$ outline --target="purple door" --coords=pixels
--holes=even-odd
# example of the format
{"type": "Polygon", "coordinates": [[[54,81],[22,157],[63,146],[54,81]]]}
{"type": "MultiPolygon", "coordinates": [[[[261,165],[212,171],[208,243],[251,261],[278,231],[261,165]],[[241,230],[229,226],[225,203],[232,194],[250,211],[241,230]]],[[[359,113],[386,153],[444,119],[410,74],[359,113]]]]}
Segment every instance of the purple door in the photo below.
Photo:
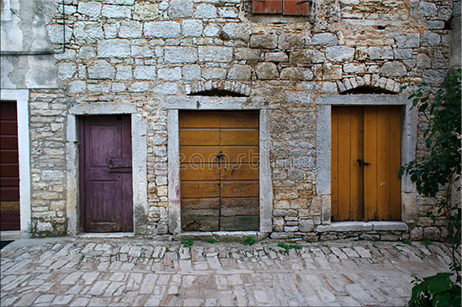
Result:
{"type": "Polygon", "coordinates": [[[96,116],[82,117],[80,121],[81,153],[81,212],[83,231],[88,232],[133,232],[133,203],[132,174],[131,123],[129,115],[119,115],[117,116],[96,116]]]}

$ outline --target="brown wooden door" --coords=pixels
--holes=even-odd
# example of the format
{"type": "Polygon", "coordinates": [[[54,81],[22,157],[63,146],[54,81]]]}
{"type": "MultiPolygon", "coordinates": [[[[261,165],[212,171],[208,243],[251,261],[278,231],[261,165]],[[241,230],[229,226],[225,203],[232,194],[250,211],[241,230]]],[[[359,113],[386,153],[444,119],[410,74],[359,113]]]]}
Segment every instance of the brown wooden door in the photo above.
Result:
{"type": "Polygon", "coordinates": [[[1,101],[0,104],[0,231],[13,230],[20,230],[19,189],[19,173],[18,150],[17,117],[17,109],[16,102],[1,101]]]}
{"type": "Polygon", "coordinates": [[[133,232],[133,198],[131,161],[132,160],[130,116],[126,115],[120,116],[98,116],[82,117],[80,121],[81,143],[81,194],[83,230],[87,232],[133,232]]]}
{"type": "Polygon", "coordinates": [[[366,220],[401,220],[401,183],[398,179],[397,173],[401,164],[401,106],[365,106],[363,107],[332,107],[332,176],[331,213],[333,221],[366,220]]]}
{"type": "Polygon", "coordinates": [[[181,205],[182,228],[186,231],[206,231],[259,230],[259,113],[255,111],[242,112],[226,111],[181,111],[180,116],[181,189],[182,200],[181,205]]]}

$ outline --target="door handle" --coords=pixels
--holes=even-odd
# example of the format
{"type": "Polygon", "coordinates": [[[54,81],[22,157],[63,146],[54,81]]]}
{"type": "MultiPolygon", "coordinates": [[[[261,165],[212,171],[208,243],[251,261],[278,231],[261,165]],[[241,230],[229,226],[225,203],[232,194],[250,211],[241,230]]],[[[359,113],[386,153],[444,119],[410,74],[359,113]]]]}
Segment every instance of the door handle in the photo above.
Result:
{"type": "Polygon", "coordinates": [[[222,151],[220,149],[220,153],[216,155],[216,160],[217,158],[218,162],[220,162],[222,158],[223,160],[224,156],[224,155],[222,151]]]}
{"type": "Polygon", "coordinates": [[[358,162],[360,166],[367,166],[372,164],[367,162],[366,162],[362,159],[357,159],[358,162]]]}

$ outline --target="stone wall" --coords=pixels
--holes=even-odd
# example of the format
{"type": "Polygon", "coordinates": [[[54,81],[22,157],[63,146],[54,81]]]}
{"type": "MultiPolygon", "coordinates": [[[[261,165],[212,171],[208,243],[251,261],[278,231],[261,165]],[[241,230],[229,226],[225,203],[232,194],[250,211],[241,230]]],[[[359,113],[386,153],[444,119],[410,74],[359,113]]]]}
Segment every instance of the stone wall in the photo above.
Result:
{"type": "MultiPolygon", "coordinates": [[[[323,94],[349,93],[353,90],[399,95],[400,85],[424,81],[435,85],[442,81],[449,67],[449,22],[452,12],[452,1],[415,1],[407,2],[380,0],[313,1],[311,17],[253,16],[248,9],[249,4],[236,0],[214,1],[165,0],[159,1],[111,0],[97,1],[65,0],[66,33],[66,53],[55,56],[58,76],[63,92],[35,91],[31,94],[31,114],[33,205],[32,214],[34,229],[37,233],[63,234],[66,230],[65,193],[65,123],[66,107],[97,102],[126,102],[136,104],[140,113],[148,121],[147,150],[148,204],[148,221],[145,230],[148,235],[168,233],[167,130],[167,114],[163,102],[170,96],[197,95],[209,91],[233,93],[269,109],[271,142],[270,156],[273,191],[273,237],[318,236],[314,228],[320,224],[324,204],[316,194],[316,114],[315,101],[323,94]]],[[[429,224],[423,210],[429,201],[419,198],[417,204],[422,210],[412,237],[418,238],[433,230],[436,224],[429,224]]],[[[61,23],[58,10],[55,20],[48,25],[51,41],[59,48],[61,23]]],[[[419,147],[423,144],[420,135],[419,147]]]]}
{"type": "Polygon", "coordinates": [[[30,135],[31,157],[31,206],[32,232],[36,235],[65,235],[67,231],[66,202],[66,145],[65,124],[67,109],[67,99],[62,90],[35,90],[30,92],[30,135]]]}

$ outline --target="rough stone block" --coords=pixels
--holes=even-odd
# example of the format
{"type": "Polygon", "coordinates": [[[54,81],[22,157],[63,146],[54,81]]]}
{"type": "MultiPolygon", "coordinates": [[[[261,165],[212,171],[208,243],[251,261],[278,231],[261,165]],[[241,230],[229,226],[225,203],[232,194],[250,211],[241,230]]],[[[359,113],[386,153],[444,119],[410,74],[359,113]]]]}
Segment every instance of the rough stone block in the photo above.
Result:
{"type": "Polygon", "coordinates": [[[166,47],[164,50],[164,54],[166,63],[194,63],[197,61],[198,57],[197,49],[192,47],[166,47]]]}
{"type": "Polygon", "coordinates": [[[350,47],[344,46],[333,46],[335,47],[330,47],[326,48],[326,58],[331,61],[336,62],[352,61],[354,57],[355,51],[355,49],[350,47]]]}
{"type": "Polygon", "coordinates": [[[227,63],[232,61],[233,51],[233,49],[229,47],[209,46],[199,46],[199,52],[198,50],[199,57],[199,61],[204,62],[223,62],[227,63]]]}
{"type": "Polygon", "coordinates": [[[157,3],[143,2],[139,2],[135,3],[135,5],[133,15],[133,19],[138,20],[149,21],[157,19],[159,15],[159,7],[157,3]]]}
{"type": "Polygon", "coordinates": [[[314,224],[313,220],[309,219],[299,220],[299,230],[302,232],[312,232],[314,229],[314,224]]]}
{"type": "Polygon", "coordinates": [[[168,14],[170,18],[187,18],[192,16],[193,14],[194,4],[192,0],[171,0],[168,9],[168,14]]]}
{"type": "Polygon", "coordinates": [[[337,45],[338,40],[336,35],[332,33],[319,33],[321,34],[316,34],[312,36],[311,43],[313,45],[330,46],[334,46],[337,45]]]}
{"type": "Polygon", "coordinates": [[[273,34],[259,34],[257,35],[252,35],[250,39],[250,47],[254,48],[273,49],[277,47],[277,35],[273,34]]]}
{"type": "Polygon", "coordinates": [[[229,71],[228,74],[228,79],[231,80],[250,80],[251,78],[251,66],[245,65],[233,65],[229,71]]]}
{"type": "Polygon", "coordinates": [[[104,33],[101,24],[94,22],[76,22],[74,25],[74,35],[77,40],[85,40],[91,42],[95,42],[104,38],[104,33]]]}
{"type": "Polygon", "coordinates": [[[196,80],[200,80],[201,76],[201,67],[198,65],[184,65],[182,68],[182,72],[184,80],[192,81],[196,80]]]}
{"type": "Polygon", "coordinates": [[[387,62],[382,65],[381,70],[382,75],[386,77],[398,77],[407,75],[407,71],[405,66],[401,62],[397,61],[393,61],[391,62],[387,62]]]}
{"type": "Polygon", "coordinates": [[[238,9],[233,7],[220,7],[222,8],[218,8],[218,15],[223,18],[237,18],[239,14],[238,9]]]}
{"type": "Polygon", "coordinates": [[[245,41],[248,41],[250,36],[249,34],[249,30],[245,24],[237,23],[226,23],[223,28],[223,33],[226,37],[228,39],[233,39],[233,40],[237,39],[245,41]]]}
{"type": "Polygon", "coordinates": [[[394,52],[394,58],[398,60],[407,59],[411,59],[412,57],[412,49],[408,48],[404,49],[395,49],[394,52]]]}
{"type": "Polygon", "coordinates": [[[79,2],[77,10],[78,13],[86,15],[90,17],[96,17],[101,13],[102,5],[101,3],[95,2],[79,2]]]}
{"type": "Polygon", "coordinates": [[[90,79],[114,79],[116,71],[116,70],[111,64],[104,60],[98,60],[93,65],[88,68],[88,75],[90,79]]]}
{"type": "Polygon", "coordinates": [[[134,79],[141,80],[155,80],[156,78],[156,67],[154,66],[136,66],[134,70],[134,79]]]}
{"type": "Polygon", "coordinates": [[[260,50],[247,48],[236,48],[234,52],[236,60],[259,60],[260,58],[260,50]]]}
{"type": "MultiPolygon", "coordinates": [[[[207,80],[215,79],[219,79],[221,80],[225,79],[226,75],[226,69],[222,68],[206,68],[202,70],[202,77],[207,80]]],[[[211,88],[211,83],[210,85],[210,90],[211,88]]]]}
{"type": "Polygon", "coordinates": [[[369,57],[372,60],[386,60],[393,59],[393,50],[391,47],[385,46],[387,47],[370,47],[368,51],[369,57]]]}
{"type": "Polygon", "coordinates": [[[181,69],[180,67],[176,67],[174,68],[167,68],[159,69],[158,71],[158,75],[159,79],[170,81],[176,81],[181,80],[181,69]]]}
{"type": "Polygon", "coordinates": [[[176,38],[180,36],[181,32],[181,27],[178,22],[166,21],[156,21],[154,22],[149,22],[145,23],[144,28],[144,33],[146,37],[165,38],[176,38]]]}
{"type": "Polygon", "coordinates": [[[264,63],[259,63],[256,68],[256,72],[258,79],[265,80],[272,79],[276,79],[279,77],[279,73],[275,64],[271,62],[262,62],[264,63]]]}
{"type": "Polygon", "coordinates": [[[110,58],[117,57],[126,57],[130,55],[130,46],[128,41],[123,39],[112,39],[110,40],[103,40],[98,42],[98,57],[106,58],[106,57],[110,58]]]}
{"type": "Polygon", "coordinates": [[[304,45],[304,39],[302,35],[297,34],[285,33],[284,33],[279,36],[278,41],[278,48],[281,49],[287,49],[302,48],[304,45]]]}
{"type": "Polygon", "coordinates": [[[395,33],[395,38],[396,44],[398,48],[415,48],[420,46],[420,41],[419,34],[407,33],[397,33],[396,35],[395,33]]]}
{"type": "Polygon", "coordinates": [[[198,5],[194,14],[194,17],[197,18],[211,19],[217,17],[217,10],[215,6],[211,4],[202,3],[198,5]]]}
{"type": "Polygon", "coordinates": [[[219,26],[215,24],[208,24],[204,30],[204,35],[207,37],[216,37],[220,34],[221,30],[219,26]]]}
{"type": "Polygon", "coordinates": [[[73,63],[61,63],[59,64],[58,65],[58,76],[61,80],[65,80],[69,79],[73,77],[77,70],[77,68],[75,64],[73,63]]]}
{"type": "Polygon", "coordinates": [[[431,32],[425,32],[421,37],[421,45],[424,46],[437,46],[439,45],[441,41],[441,37],[437,33],[431,32]]]}
{"type": "Polygon", "coordinates": [[[435,4],[433,3],[428,2],[424,1],[421,1],[419,4],[417,11],[418,11],[418,15],[421,17],[428,18],[435,17],[437,14],[437,8],[435,4]]]}
{"type": "Polygon", "coordinates": [[[431,66],[431,61],[429,57],[427,55],[423,54],[419,54],[417,55],[416,66],[419,68],[430,68],[431,66]]]}
{"type": "Polygon", "coordinates": [[[365,64],[359,63],[349,63],[343,65],[343,70],[345,73],[349,73],[362,74],[367,72],[365,64]]]}
{"type": "Polygon", "coordinates": [[[325,55],[321,52],[316,50],[310,49],[312,50],[295,51],[291,52],[289,56],[289,61],[291,66],[295,66],[309,64],[320,63],[324,63],[326,59],[325,55]]]}
{"type": "Polygon", "coordinates": [[[313,75],[312,71],[308,68],[294,67],[290,67],[288,68],[284,68],[281,72],[280,78],[284,80],[295,80],[293,81],[300,80],[308,80],[308,81],[313,79],[313,75]]]}
{"type": "Polygon", "coordinates": [[[120,28],[119,33],[119,37],[124,38],[141,38],[142,36],[142,25],[140,22],[136,21],[127,20],[122,22],[120,28]]]}
{"type": "MultiPolygon", "coordinates": [[[[157,86],[153,89],[153,92],[160,95],[173,95],[177,93],[178,91],[178,87],[176,83],[164,83],[157,86]]],[[[164,191],[163,195],[167,195],[167,191],[165,187],[165,193],[164,191]]],[[[159,192],[159,187],[158,190],[159,192]]]]}
{"type": "Polygon", "coordinates": [[[184,20],[182,23],[182,30],[183,36],[188,37],[199,37],[202,35],[203,29],[203,22],[200,20],[184,20]]]}
{"type": "Polygon", "coordinates": [[[131,16],[131,7],[127,6],[111,5],[104,5],[102,11],[102,16],[108,18],[130,18],[131,16]]]}

